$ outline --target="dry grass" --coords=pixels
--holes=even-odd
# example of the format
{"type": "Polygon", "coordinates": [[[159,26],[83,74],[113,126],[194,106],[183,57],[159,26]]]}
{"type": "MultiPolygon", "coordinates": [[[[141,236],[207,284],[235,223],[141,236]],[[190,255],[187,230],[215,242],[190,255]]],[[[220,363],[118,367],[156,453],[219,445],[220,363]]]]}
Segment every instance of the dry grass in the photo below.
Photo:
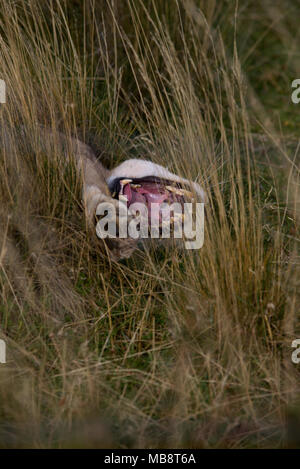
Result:
{"type": "MultiPolygon", "coordinates": [[[[77,7],[72,17],[64,1],[52,1],[47,8],[34,0],[7,1],[1,5],[1,77],[7,83],[7,103],[0,108],[2,138],[0,172],[1,337],[7,341],[8,363],[0,366],[0,446],[5,447],[255,447],[291,445],[285,434],[298,397],[299,368],[291,363],[291,343],[299,334],[298,264],[299,182],[297,139],[283,137],[278,121],[272,118],[251,81],[251,57],[258,58],[257,45],[264,37],[253,38],[253,48],[244,47],[240,32],[246,17],[249,38],[257,20],[251,2],[237,10],[222,2],[181,1],[163,2],[104,2],[96,7],[91,1],[77,7]],[[80,183],[71,165],[62,171],[59,164],[61,152],[56,131],[101,143],[102,157],[111,167],[128,156],[147,157],[203,184],[208,194],[204,248],[194,252],[167,249],[141,251],[128,261],[112,265],[89,239],[81,207],[80,183]],[[53,129],[53,144],[50,149],[41,142],[39,124],[53,129]]],[[[261,9],[262,26],[272,16],[272,35],[284,35],[283,46],[288,48],[292,14],[283,16],[279,4],[270,10],[261,9]]]]}

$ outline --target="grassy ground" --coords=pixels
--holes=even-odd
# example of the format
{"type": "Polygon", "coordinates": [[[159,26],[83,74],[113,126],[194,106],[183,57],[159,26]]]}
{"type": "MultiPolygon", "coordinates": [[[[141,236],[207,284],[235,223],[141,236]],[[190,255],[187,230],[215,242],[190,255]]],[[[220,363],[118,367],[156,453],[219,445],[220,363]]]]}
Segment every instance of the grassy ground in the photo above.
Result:
{"type": "Polygon", "coordinates": [[[0,4],[0,76],[7,83],[7,103],[0,106],[1,128],[9,129],[9,137],[1,146],[0,179],[0,283],[1,287],[0,334],[7,344],[7,364],[0,365],[0,447],[225,447],[229,448],[299,446],[299,366],[291,363],[291,342],[299,336],[299,179],[298,130],[300,107],[291,103],[291,83],[299,70],[299,6],[294,2],[239,2],[190,0],[47,2],[18,0],[0,4]],[[137,252],[131,259],[115,264],[102,255],[87,233],[81,205],[79,180],[71,164],[63,173],[59,168],[59,147],[55,145],[55,130],[77,136],[96,147],[109,168],[128,157],[147,157],[203,184],[208,194],[204,248],[193,252],[167,248],[137,252]],[[50,155],[42,148],[37,123],[53,129],[54,145],[50,155]]]}

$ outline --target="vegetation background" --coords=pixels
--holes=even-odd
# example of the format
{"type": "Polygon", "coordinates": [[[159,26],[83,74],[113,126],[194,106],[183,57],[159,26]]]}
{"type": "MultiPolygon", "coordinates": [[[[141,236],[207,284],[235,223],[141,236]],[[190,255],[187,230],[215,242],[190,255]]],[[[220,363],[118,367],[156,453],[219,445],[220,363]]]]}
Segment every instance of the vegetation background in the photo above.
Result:
{"type": "Polygon", "coordinates": [[[7,103],[1,105],[0,216],[0,336],[7,342],[7,363],[0,365],[0,447],[91,447],[145,448],[186,447],[293,447],[300,446],[299,367],[291,362],[292,341],[299,337],[299,144],[300,107],[291,102],[291,82],[300,75],[299,1],[132,0],[49,0],[7,0],[0,5],[0,76],[7,84],[7,103]],[[80,197],[80,182],[71,164],[62,172],[59,165],[60,147],[55,144],[58,130],[91,144],[109,168],[130,156],[148,158],[201,183],[208,193],[204,248],[195,252],[173,249],[141,250],[128,260],[115,264],[100,252],[86,229],[80,197]],[[53,130],[53,149],[47,153],[41,142],[39,124],[53,130]]]}

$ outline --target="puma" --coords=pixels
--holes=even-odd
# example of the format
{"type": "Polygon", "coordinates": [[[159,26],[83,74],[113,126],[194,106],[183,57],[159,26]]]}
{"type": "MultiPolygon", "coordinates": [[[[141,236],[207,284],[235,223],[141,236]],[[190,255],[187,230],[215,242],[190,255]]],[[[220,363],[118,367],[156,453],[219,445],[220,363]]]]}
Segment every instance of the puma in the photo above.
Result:
{"type": "MultiPolygon", "coordinates": [[[[80,173],[83,185],[82,190],[82,199],[88,226],[95,231],[96,214],[98,205],[104,203],[114,204],[117,213],[117,217],[122,215],[118,212],[120,198],[126,194],[127,207],[133,202],[137,201],[145,204],[151,213],[151,203],[175,202],[183,202],[190,199],[193,194],[203,202],[205,198],[204,190],[197,183],[189,181],[171,172],[166,168],[147,160],[137,159],[130,159],[125,161],[111,170],[105,168],[90,146],[71,136],[67,136],[59,132],[39,127],[37,147],[50,156],[54,151],[61,156],[62,164],[74,159],[78,173],[80,173]]],[[[109,253],[114,260],[130,257],[137,247],[137,240],[129,238],[116,238],[105,241],[109,249],[109,253]]]]}

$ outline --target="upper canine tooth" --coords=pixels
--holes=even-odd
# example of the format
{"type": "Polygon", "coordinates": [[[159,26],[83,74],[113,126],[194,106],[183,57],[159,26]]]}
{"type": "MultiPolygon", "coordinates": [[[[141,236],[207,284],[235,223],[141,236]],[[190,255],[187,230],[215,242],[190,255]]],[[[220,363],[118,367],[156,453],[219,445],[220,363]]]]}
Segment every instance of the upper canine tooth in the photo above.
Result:
{"type": "Polygon", "coordinates": [[[167,185],[169,186],[165,186],[167,187],[165,188],[171,192],[173,192],[177,193],[178,189],[174,188],[176,187],[171,186],[167,185]]]}
{"type": "Polygon", "coordinates": [[[187,197],[193,198],[193,193],[190,191],[183,189],[181,189],[181,190],[183,194],[184,195],[189,196],[187,197]]]}
{"type": "Polygon", "coordinates": [[[132,179],[122,179],[124,180],[120,180],[120,184],[123,185],[127,184],[132,182],[132,179]]]}
{"type": "Polygon", "coordinates": [[[176,188],[172,186],[166,186],[166,189],[176,194],[177,195],[182,196],[186,196],[190,198],[193,196],[192,192],[189,191],[185,189],[177,188],[176,188]]]}

